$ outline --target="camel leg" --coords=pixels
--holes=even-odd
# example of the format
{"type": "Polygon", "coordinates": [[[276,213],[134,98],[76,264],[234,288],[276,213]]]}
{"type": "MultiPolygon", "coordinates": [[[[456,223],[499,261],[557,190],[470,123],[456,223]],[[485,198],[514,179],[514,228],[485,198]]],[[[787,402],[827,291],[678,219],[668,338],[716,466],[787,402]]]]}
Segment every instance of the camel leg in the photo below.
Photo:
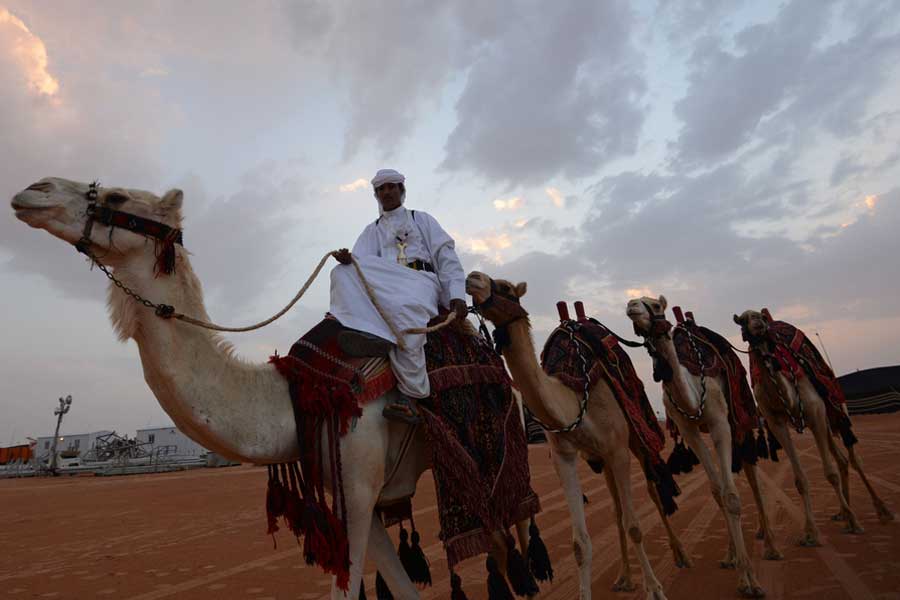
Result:
{"type": "Polygon", "coordinates": [[[668,517],[665,513],[662,503],[655,485],[651,482],[647,480],[647,489],[650,496],[657,509],[666,530],[670,547],[673,553],[675,565],[679,568],[689,568],[693,566],[692,562],[679,539],[673,530],[668,517]]]}
{"type": "Polygon", "coordinates": [[[802,499],[804,506],[805,518],[804,535],[799,542],[800,546],[813,547],[821,546],[819,539],[819,532],[812,515],[812,510],[808,480],[801,464],[786,422],[785,418],[773,418],[766,414],[766,420],[770,430],[776,439],[783,448],[791,463],[795,479],[795,486],[802,499]]]}
{"type": "Polygon", "coordinates": [[[732,461],[732,438],[729,423],[725,420],[711,423],[709,427],[719,463],[719,472],[722,483],[722,499],[728,526],[730,530],[735,553],[735,565],[739,575],[738,593],[746,597],[763,597],[765,594],[756,578],[745,545],[741,523],[741,504],[737,489],[731,469],[732,461]]]}
{"type": "Polygon", "coordinates": [[[420,596],[415,586],[409,578],[398,556],[391,540],[383,524],[379,518],[373,515],[369,536],[369,542],[368,549],[378,569],[396,600],[417,600],[420,596]]]}
{"type": "Polygon", "coordinates": [[[365,562],[367,548],[372,525],[376,495],[375,490],[364,485],[345,485],[347,516],[347,531],[349,543],[350,573],[349,589],[346,593],[338,588],[336,584],[336,577],[332,577],[332,600],[345,600],[358,598],[365,562]]]}
{"type": "MultiPolygon", "coordinates": [[[[870,496],[881,523],[887,523],[894,520],[894,515],[883,501],[877,494],[864,473],[860,459],[855,450],[855,445],[849,448],[850,463],[862,480],[870,496]]],[[[830,437],[831,445],[839,452],[834,438],[830,437]]]]}
{"type": "MultiPolygon", "coordinates": [[[[849,462],[847,457],[835,443],[835,439],[833,435],[828,435],[828,446],[831,454],[837,465],[839,473],[842,492],[849,506],[850,503],[849,472],[849,462]]],[[[848,514],[842,509],[832,516],[832,521],[848,521],[848,514]]]]}
{"type": "Polygon", "coordinates": [[[753,494],[759,516],[759,532],[756,537],[764,540],[765,549],[763,558],[767,560],[782,560],[783,556],[781,552],[777,550],[765,506],[765,502],[757,475],[757,466],[752,464],[744,463],[743,469],[753,494]]]}
{"type": "Polygon", "coordinates": [[[559,442],[549,435],[553,449],[552,454],[556,471],[560,479],[569,509],[571,518],[573,533],[573,550],[579,573],[580,595],[580,600],[591,600],[591,576],[592,546],[591,539],[588,533],[584,511],[582,489],[576,469],[577,454],[570,450],[561,450],[559,442]]]}
{"type": "Polygon", "coordinates": [[[635,587],[631,577],[631,569],[628,551],[626,532],[623,522],[623,517],[622,508],[615,480],[610,469],[606,468],[604,472],[608,488],[614,503],[617,527],[619,536],[620,557],[620,575],[614,583],[612,587],[612,591],[617,592],[629,592],[634,591],[635,587]]]}
{"type": "Polygon", "coordinates": [[[630,451],[624,447],[618,447],[607,462],[608,468],[612,471],[612,475],[621,505],[623,525],[634,547],[643,576],[644,588],[647,600],[665,600],[665,595],[663,589],[652,568],[643,546],[643,536],[637,516],[635,512],[631,492],[630,469],[630,451]]]}
{"type": "Polygon", "coordinates": [[[824,413],[824,406],[821,406],[821,410],[808,411],[809,415],[807,419],[809,427],[813,433],[827,481],[831,484],[838,498],[841,512],[847,515],[848,520],[845,532],[858,534],[864,531],[842,491],[839,473],[834,464],[829,442],[831,435],[830,429],[824,413]]]}
{"type": "MultiPolygon", "coordinates": [[[[704,442],[697,427],[690,423],[678,422],[679,429],[687,446],[694,452],[707,475],[710,485],[710,491],[715,501],[723,513],[723,517],[728,521],[728,515],[723,500],[721,479],[708,448],[704,442]]],[[[728,534],[728,547],[726,557],[720,561],[721,568],[733,568],[735,564],[735,546],[730,526],[725,528],[728,534]]]]}

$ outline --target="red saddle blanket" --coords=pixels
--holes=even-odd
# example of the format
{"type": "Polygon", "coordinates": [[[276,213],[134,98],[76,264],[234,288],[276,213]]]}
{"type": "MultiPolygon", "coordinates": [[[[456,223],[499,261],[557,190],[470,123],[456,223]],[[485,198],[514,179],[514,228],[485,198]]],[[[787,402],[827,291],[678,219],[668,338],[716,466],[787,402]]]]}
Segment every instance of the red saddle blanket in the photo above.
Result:
{"type": "MultiPolygon", "coordinates": [[[[428,334],[425,354],[432,395],[420,403],[431,451],[431,461],[436,486],[441,533],[450,566],[491,549],[490,531],[502,530],[540,511],[539,500],[531,489],[526,440],[503,361],[483,339],[450,327],[428,334]]],[[[270,534],[278,529],[277,518],[283,516],[296,536],[304,538],[305,560],[337,575],[338,585],[345,590],[349,576],[348,546],[338,439],[348,431],[353,418],[361,417],[363,405],[395,388],[396,380],[387,359],[359,359],[346,356],[337,344],[337,335],[344,327],[334,318],[326,318],[293,345],[288,356],[275,356],[270,360],[288,381],[295,412],[301,456],[297,464],[271,466],[267,507],[270,534]],[[333,458],[331,477],[337,484],[329,506],[323,488],[322,432],[328,431],[328,451],[333,458]]],[[[383,514],[387,525],[412,518],[410,502],[399,502],[383,514]]]]}
{"type": "Polygon", "coordinates": [[[587,384],[591,389],[601,378],[609,385],[629,424],[631,447],[643,458],[645,473],[654,481],[669,514],[677,509],[673,497],[678,493],[671,476],[660,454],[665,444],[665,436],[640,380],[629,357],[610,330],[593,319],[582,321],[566,321],[553,331],[547,341],[541,354],[541,366],[547,374],[557,378],[581,398],[585,388],[585,372],[579,353],[584,357],[587,368],[587,384]],[[574,327],[574,335],[569,331],[574,327]]]}
{"type": "Polygon", "coordinates": [[[754,398],[746,377],[746,371],[737,355],[724,337],[709,329],[698,325],[691,321],[686,321],[672,329],[672,336],[679,362],[694,376],[700,376],[701,372],[707,377],[713,378],[724,377],[726,384],[723,391],[727,402],[734,445],[739,446],[752,437],[753,431],[758,425],[757,409],[754,398]]]}
{"type": "Polygon", "coordinates": [[[754,386],[762,380],[766,367],[763,349],[767,351],[773,363],[773,368],[791,373],[798,380],[807,376],[825,404],[831,430],[834,435],[840,434],[846,447],[850,447],[858,441],[852,431],[852,425],[845,408],[846,398],[840,385],[832,370],[813,343],[802,331],[790,324],[782,321],[769,322],[766,338],[762,343],[763,350],[759,343],[751,345],[750,361],[751,377],[754,386]]]}

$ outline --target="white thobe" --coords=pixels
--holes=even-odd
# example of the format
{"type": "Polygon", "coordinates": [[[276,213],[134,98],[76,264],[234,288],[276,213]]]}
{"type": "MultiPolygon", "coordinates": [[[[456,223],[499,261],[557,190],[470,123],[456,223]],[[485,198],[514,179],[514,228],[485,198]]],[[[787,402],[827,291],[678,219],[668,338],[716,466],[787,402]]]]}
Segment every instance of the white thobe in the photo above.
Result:
{"type": "MultiPolygon", "coordinates": [[[[401,206],[392,211],[385,211],[377,221],[367,226],[358,239],[352,250],[379,303],[399,331],[409,328],[423,327],[438,314],[438,305],[449,306],[450,299],[465,299],[465,274],[455,250],[455,243],[432,216],[420,211],[411,211],[401,206]],[[417,271],[398,263],[399,250],[398,241],[405,244],[406,262],[420,260],[431,263],[436,273],[417,271]]],[[[344,326],[370,333],[397,343],[396,339],[373,305],[352,265],[339,265],[331,271],[331,312],[344,326]]],[[[390,352],[391,367],[397,377],[399,390],[412,398],[424,398],[431,395],[424,357],[425,334],[404,335],[405,351],[396,346],[390,352]]]]}

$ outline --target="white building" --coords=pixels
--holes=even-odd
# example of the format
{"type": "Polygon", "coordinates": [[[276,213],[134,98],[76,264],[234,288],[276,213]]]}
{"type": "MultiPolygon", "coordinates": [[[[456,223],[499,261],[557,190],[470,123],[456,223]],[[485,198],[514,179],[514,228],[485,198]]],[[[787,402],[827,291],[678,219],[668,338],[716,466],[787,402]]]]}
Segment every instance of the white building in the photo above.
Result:
{"type": "MultiPolygon", "coordinates": [[[[111,431],[105,430],[95,432],[78,434],[60,434],[57,444],[57,454],[65,453],[69,453],[81,456],[93,447],[97,437],[111,433],[111,431]]],[[[35,456],[38,462],[48,463],[53,442],[53,435],[38,437],[35,447],[35,456]]]]}
{"type": "Polygon", "coordinates": [[[141,429],[137,430],[135,438],[139,443],[146,443],[150,444],[154,453],[160,448],[167,447],[159,451],[160,453],[170,456],[205,456],[209,451],[189,438],[174,426],[141,429]]]}

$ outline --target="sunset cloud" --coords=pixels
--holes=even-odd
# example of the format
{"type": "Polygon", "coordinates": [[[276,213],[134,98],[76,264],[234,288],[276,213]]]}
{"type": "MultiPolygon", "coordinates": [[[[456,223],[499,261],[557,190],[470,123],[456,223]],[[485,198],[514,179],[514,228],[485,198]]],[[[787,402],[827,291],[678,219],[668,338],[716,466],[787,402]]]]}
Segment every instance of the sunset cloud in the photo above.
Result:
{"type": "Polygon", "coordinates": [[[44,42],[37,36],[30,31],[23,21],[11,13],[5,8],[0,7],[0,40],[7,40],[8,50],[21,67],[25,75],[30,89],[37,94],[47,96],[55,96],[59,90],[59,81],[48,72],[48,56],[44,42]]]}
{"type": "Polygon", "coordinates": [[[352,192],[366,188],[369,184],[369,182],[362,178],[360,178],[350,183],[344,184],[339,186],[339,190],[342,192],[352,192]]]}
{"type": "Polygon", "coordinates": [[[492,202],[496,211],[515,211],[522,207],[523,202],[520,196],[516,196],[506,199],[497,199],[492,202]]]}
{"type": "Polygon", "coordinates": [[[558,208],[562,208],[565,203],[562,193],[557,189],[553,187],[547,187],[545,190],[546,193],[550,198],[554,205],[558,208]]]}

